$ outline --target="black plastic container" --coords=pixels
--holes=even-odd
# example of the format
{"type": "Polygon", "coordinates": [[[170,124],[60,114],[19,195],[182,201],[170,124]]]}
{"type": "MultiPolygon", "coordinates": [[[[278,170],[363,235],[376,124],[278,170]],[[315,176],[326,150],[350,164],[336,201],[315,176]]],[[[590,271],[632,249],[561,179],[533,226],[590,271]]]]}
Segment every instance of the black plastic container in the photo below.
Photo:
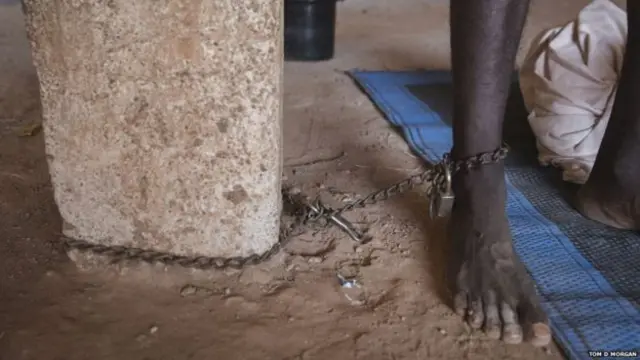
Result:
{"type": "Polygon", "coordinates": [[[285,28],[284,51],[285,60],[290,61],[320,61],[332,59],[334,55],[336,14],[336,6],[337,0],[285,0],[285,28]]]}

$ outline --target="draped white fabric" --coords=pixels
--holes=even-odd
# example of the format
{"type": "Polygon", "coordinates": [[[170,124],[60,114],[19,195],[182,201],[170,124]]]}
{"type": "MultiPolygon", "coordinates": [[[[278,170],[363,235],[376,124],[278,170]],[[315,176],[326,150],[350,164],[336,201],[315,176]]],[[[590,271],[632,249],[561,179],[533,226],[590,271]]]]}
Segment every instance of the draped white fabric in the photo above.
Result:
{"type": "Polygon", "coordinates": [[[586,181],[593,165],[610,116],[619,75],[621,71],[627,32],[626,12],[608,0],[595,0],[580,11],[576,19],[563,26],[544,31],[534,41],[520,71],[520,86],[529,115],[528,121],[537,139],[538,157],[541,164],[557,166],[562,169],[564,180],[580,184],[586,181]]]}

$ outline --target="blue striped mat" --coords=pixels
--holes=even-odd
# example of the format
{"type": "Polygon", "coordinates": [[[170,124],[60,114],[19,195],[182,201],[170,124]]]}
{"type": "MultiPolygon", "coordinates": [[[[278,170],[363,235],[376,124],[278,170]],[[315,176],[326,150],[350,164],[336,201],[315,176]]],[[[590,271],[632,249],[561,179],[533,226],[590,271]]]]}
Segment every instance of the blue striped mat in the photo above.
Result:
{"type": "MultiPolygon", "coordinates": [[[[588,351],[627,351],[640,349],[640,235],[635,232],[612,229],[582,217],[570,204],[570,197],[576,191],[576,186],[562,181],[560,171],[538,165],[534,138],[529,128],[523,103],[517,84],[514,83],[506,115],[504,139],[512,149],[506,163],[506,172],[508,194],[507,211],[516,250],[536,282],[553,330],[554,338],[571,359],[591,359],[588,351]]],[[[398,72],[353,70],[350,74],[393,125],[401,131],[413,150],[427,162],[438,161],[452,146],[451,113],[451,76],[449,71],[412,71],[398,72]]]]}

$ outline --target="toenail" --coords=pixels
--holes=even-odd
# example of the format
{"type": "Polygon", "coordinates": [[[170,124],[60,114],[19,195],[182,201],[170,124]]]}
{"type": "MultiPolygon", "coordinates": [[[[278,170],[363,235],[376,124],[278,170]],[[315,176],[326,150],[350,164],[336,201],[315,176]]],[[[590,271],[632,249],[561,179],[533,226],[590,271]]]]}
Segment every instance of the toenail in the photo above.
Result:
{"type": "Polygon", "coordinates": [[[549,327],[545,324],[539,323],[537,323],[532,325],[533,334],[537,337],[547,337],[551,335],[549,327]]]}
{"type": "Polygon", "coordinates": [[[544,346],[548,345],[551,340],[551,332],[549,328],[546,324],[541,323],[537,323],[532,325],[531,330],[532,328],[533,335],[531,341],[532,344],[537,347],[544,346]]]}
{"type": "Polygon", "coordinates": [[[515,324],[509,324],[505,326],[503,333],[503,339],[506,343],[511,344],[518,344],[522,342],[522,332],[520,326],[519,326],[515,324]]]}
{"type": "Polygon", "coordinates": [[[498,327],[492,327],[488,329],[487,328],[486,334],[487,332],[487,336],[491,339],[499,339],[501,335],[501,329],[498,327]]]}

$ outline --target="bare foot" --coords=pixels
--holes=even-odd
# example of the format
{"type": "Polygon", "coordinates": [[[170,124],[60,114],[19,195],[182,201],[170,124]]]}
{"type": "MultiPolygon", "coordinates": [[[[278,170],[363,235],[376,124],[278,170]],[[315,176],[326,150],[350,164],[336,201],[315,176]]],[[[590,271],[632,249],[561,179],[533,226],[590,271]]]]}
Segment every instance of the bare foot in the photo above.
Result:
{"type": "Polygon", "coordinates": [[[577,210],[584,216],[598,222],[618,229],[633,230],[640,230],[640,197],[634,194],[626,195],[622,195],[618,193],[620,190],[614,186],[610,186],[603,188],[588,182],[579,191],[577,195],[576,206],[577,210]]]}
{"type": "Polygon", "coordinates": [[[488,336],[495,339],[502,338],[504,342],[511,344],[520,344],[527,333],[527,340],[536,346],[545,346],[551,341],[551,334],[547,318],[542,309],[532,280],[514,251],[508,222],[505,211],[505,203],[506,195],[503,164],[486,166],[480,169],[464,172],[454,176],[454,188],[456,195],[456,200],[450,221],[449,238],[453,247],[455,261],[451,270],[456,275],[454,305],[457,313],[465,317],[472,328],[478,329],[483,327],[488,336]]]}

